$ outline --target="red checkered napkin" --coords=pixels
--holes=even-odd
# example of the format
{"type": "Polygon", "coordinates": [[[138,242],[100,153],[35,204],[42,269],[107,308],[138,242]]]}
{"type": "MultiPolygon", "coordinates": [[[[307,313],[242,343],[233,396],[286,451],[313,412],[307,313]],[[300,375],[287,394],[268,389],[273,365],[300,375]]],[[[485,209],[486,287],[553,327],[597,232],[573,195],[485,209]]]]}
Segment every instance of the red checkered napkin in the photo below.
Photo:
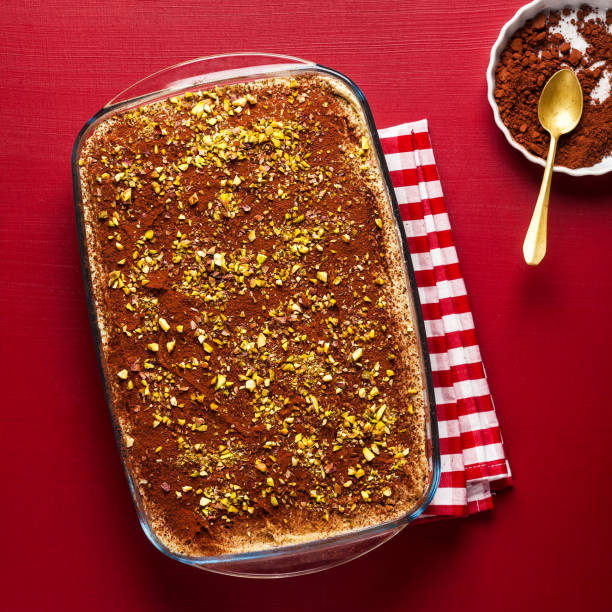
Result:
{"type": "Polygon", "coordinates": [[[500,430],[475,334],[474,325],[453,239],[429,137],[427,121],[423,120],[380,130],[379,134],[401,213],[418,285],[431,360],[439,430],[441,461],[441,481],[432,502],[419,520],[448,516],[463,516],[493,508],[492,490],[511,485],[511,471],[505,456],[500,430]]]}

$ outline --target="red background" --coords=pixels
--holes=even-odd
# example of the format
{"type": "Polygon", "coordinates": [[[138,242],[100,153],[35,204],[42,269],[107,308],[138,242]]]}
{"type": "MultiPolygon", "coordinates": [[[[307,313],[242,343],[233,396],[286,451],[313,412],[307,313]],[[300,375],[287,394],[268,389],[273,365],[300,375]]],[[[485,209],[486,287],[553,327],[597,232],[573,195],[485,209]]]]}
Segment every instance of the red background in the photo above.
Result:
{"type": "Polygon", "coordinates": [[[1,368],[6,394],[2,411],[1,486],[2,557],[0,608],[10,611],[179,610],[437,610],[607,610],[610,574],[610,395],[612,178],[554,177],[547,258],[536,270],[522,262],[521,245],[539,186],[541,171],[508,146],[496,126],[486,99],[485,73],[490,48],[502,26],[520,5],[520,1],[301,2],[105,1],[3,2],[0,34],[1,328],[1,368]],[[427,116],[491,386],[515,477],[516,489],[498,496],[494,512],[468,519],[410,527],[388,544],[355,562],[317,575],[272,582],[221,577],[178,564],[156,552],[140,530],[114,445],[89,329],[77,247],[69,159],[74,138],[85,121],[120,89],[156,69],[196,56],[242,50],[283,52],[308,58],[345,72],[364,90],[380,128],[427,116]]]}

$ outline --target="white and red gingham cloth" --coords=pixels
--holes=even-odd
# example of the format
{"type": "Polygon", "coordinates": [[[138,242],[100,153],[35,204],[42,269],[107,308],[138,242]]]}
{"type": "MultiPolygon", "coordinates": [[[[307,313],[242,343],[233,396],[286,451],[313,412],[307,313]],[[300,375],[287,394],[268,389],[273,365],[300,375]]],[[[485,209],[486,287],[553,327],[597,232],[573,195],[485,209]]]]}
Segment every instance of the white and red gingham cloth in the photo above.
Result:
{"type": "Polygon", "coordinates": [[[511,485],[511,472],[505,456],[499,425],[487,381],[476,337],[465,285],[462,277],[429,137],[427,121],[423,120],[380,130],[379,135],[401,213],[417,281],[431,360],[440,440],[441,476],[439,487],[430,505],[418,520],[467,515],[493,508],[492,491],[511,485]]]}

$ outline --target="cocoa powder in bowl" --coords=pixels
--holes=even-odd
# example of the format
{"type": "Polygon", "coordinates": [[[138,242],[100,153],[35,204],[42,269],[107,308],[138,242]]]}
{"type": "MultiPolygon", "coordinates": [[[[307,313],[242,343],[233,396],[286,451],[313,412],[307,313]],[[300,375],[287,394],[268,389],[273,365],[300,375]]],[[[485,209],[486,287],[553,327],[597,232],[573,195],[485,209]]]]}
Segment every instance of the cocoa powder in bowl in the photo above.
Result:
{"type": "Polygon", "coordinates": [[[612,80],[612,10],[603,11],[584,5],[579,10],[568,9],[542,12],[532,19],[516,32],[503,52],[496,70],[495,97],[501,118],[515,141],[537,156],[545,158],[548,152],[549,136],[539,123],[537,109],[542,87],[557,70],[568,68],[575,72],[582,86],[584,95],[584,107],[582,119],[574,131],[561,137],[555,163],[570,168],[591,167],[612,154],[612,96],[609,91],[612,80]]]}

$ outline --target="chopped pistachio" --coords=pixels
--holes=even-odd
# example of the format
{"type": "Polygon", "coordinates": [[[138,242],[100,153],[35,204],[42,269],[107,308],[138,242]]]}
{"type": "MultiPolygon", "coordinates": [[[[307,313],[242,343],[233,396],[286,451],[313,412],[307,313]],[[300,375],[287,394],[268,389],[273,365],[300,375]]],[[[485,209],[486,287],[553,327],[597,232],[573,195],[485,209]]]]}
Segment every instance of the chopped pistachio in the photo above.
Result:
{"type": "Polygon", "coordinates": [[[225,387],[227,380],[226,376],[222,374],[218,374],[216,378],[216,381],[215,390],[218,390],[224,387],[225,387]]]}
{"type": "Polygon", "coordinates": [[[369,448],[365,447],[363,449],[363,454],[365,458],[368,462],[372,461],[375,457],[375,455],[369,448]]]}
{"type": "Polygon", "coordinates": [[[191,114],[195,116],[199,119],[204,113],[205,107],[205,103],[201,101],[200,101],[193,106],[191,110],[191,114]]]}

